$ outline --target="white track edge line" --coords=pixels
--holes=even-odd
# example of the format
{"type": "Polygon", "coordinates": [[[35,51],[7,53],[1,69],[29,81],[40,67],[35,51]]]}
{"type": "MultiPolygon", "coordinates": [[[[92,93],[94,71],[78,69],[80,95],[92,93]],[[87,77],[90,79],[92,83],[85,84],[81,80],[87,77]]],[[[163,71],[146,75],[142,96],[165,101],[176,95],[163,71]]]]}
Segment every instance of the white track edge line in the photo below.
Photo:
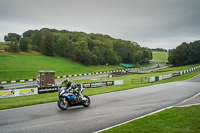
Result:
{"type": "Polygon", "coordinates": [[[103,131],[108,130],[115,127],[128,123],[132,121],[140,119],[153,114],[158,113],[167,109],[170,109],[174,107],[175,106],[171,106],[155,111],[142,116],[132,119],[122,123],[109,127],[98,131],[92,132],[95,133],[99,133],[103,131]]]}
{"type": "Polygon", "coordinates": [[[191,97],[179,103],[179,104],[189,101],[189,100],[194,98],[198,96],[199,94],[200,96],[200,92],[191,97]]]}
{"type": "Polygon", "coordinates": [[[175,106],[173,107],[188,107],[196,105],[200,105],[200,103],[195,103],[197,104],[189,104],[185,105],[175,106]]]}
{"type": "MultiPolygon", "coordinates": [[[[113,126],[106,128],[104,128],[104,129],[93,132],[94,133],[99,133],[103,131],[105,131],[118,126],[128,123],[132,121],[140,119],[153,114],[158,113],[167,109],[170,109],[176,107],[187,107],[195,105],[200,105],[200,103],[196,103],[198,104],[192,104],[180,106],[171,106],[158,110],[147,114],[133,119],[127,121],[113,126]]],[[[196,97],[196,96],[200,95],[200,91],[199,93],[179,103],[187,102],[185,101],[187,101],[191,99],[196,97]]]]}

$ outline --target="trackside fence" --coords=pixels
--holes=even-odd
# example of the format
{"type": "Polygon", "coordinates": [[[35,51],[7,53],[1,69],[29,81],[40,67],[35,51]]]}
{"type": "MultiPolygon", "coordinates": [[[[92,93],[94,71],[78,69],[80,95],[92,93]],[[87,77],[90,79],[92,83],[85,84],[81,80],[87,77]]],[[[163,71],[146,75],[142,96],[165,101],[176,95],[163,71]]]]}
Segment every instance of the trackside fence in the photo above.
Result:
{"type": "Polygon", "coordinates": [[[194,71],[200,68],[200,66],[196,66],[198,67],[192,67],[194,68],[184,70],[180,72],[169,74],[158,76],[149,77],[137,78],[132,78],[131,80],[131,84],[141,84],[150,83],[166,79],[173,77],[174,77],[186,74],[187,73],[194,71]]]}
{"type": "Polygon", "coordinates": [[[180,72],[169,74],[159,76],[155,76],[151,77],[150,78],[149,82],[154,82],[166,79],[173,77],[174,77],[186,74],[187,73],[194,71],[200,68],[200,66],[196,66],[198,67],[192,67],[194,68],[184,70],[180,72]]]}
{"type": "MultiPolygon", "coordinates": [[[[0,91],[0,98],[5,98],[19,96],[30,95],[41,94],[46,93],[57,92],[59,91],[59,87],[57,86],[51,86],[53,87],[49,87],[35,88],[31,88],[21,89],[5,90],[0,91]]],[[[103,82],[89,83],[78,84],[79,87],[90,88],[102,87],[114,85],[123,85],[123,80],[117,80],[115,81],[107,81],[103,82]]]]}

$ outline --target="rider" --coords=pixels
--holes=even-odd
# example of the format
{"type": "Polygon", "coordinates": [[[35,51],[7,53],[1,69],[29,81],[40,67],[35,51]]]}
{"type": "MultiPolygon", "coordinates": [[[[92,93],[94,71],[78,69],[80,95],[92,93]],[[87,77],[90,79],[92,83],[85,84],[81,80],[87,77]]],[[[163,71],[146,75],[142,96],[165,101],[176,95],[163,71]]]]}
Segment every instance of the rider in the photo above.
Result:
{"type": "Polygon", "coordinates": [[[81,92],[81,88],[80,90],[77,85],[72,81],[70,81],[67,77],[64,81],[64,85],[66,85],[67,89],[72,89],[73,91],[73,93],[78,93],[81,97],[82,99],[83,97],[83,96],[81,92]]]}

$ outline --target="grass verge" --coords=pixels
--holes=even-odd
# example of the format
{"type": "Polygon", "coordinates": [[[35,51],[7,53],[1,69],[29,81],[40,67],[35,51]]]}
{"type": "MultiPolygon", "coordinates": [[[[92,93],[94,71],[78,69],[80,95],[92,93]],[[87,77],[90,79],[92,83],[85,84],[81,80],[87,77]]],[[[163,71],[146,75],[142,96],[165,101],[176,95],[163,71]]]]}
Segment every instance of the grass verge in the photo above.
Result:
{"type": "Polygon", "coordinates": [[[104,133],[199,133],[200,131],[200,110],[200,106],[193,106],[189,107],[177,108],[168,109],[159,113],[154,114],[128,123],[111,129],[106,131],[101,132],[104,133]]]}

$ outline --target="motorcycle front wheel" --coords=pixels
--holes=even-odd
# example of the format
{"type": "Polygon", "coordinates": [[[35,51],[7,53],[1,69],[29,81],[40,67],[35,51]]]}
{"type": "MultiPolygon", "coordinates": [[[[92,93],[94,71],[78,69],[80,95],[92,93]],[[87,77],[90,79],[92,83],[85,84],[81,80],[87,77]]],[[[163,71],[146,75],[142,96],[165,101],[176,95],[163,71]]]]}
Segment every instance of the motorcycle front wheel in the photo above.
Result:
{"type": "Polygon", "coordinates": [[[82,101],[82,105],[85,107],[88,107],[91,103],[90,98],[89,97],[84,95],[84,98],[87,100],[82,101]]]}
{"type": "Polygon", "coordinates": [[[58,102],[57,100],[58,107],[62,110],[67,110],[69,105],[65,98],[59,98],[58,102]]]}

